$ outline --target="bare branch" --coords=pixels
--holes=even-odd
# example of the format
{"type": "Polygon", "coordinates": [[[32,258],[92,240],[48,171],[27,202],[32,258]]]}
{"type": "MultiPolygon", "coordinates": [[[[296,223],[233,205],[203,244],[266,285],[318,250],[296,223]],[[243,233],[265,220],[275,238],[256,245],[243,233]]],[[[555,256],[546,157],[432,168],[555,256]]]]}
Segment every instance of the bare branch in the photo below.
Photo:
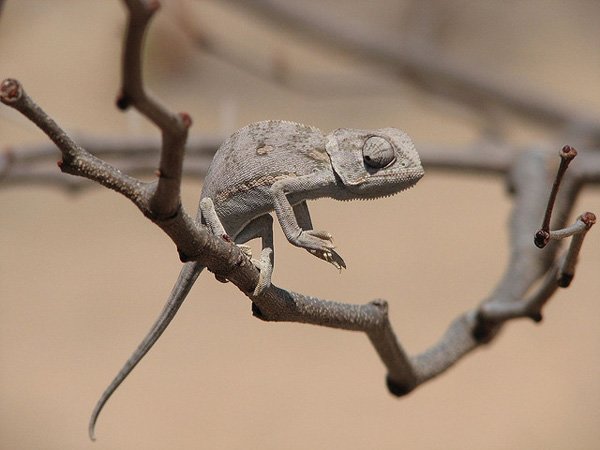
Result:
{"type": "MultiPolygon", "coordinates": [[[[260,295],[252,295],[259,278],[259,272],[251,261],[234,244],[209,234],[207,229],[189,216],[180,205],[180,193],[183,153],[190,121],[186,114],[173,114],[148,96],[143,88],[140,56],[144,32],[159,3],[139,0],[125,0],[130,13],[125,42],[122,95],[119,100],[119,107],[135,106],[162,130],[160,173],[158,182],[145,183],[124,173],[105,161],[91,154],[67,135],[26,93],[18,81],[9,78],[0,84],[0,101],[17,110],[37,125],[58,147],[62,155],[59,166],[63,172],[92,180],[127,197],[171,238],[185,261],[197,261],[222,278],[230,281],[253,300],[253,315],[263,320],[307,323],[334,328],[366,332],[387,370],[387,387],[396,396],[403,395],[445,371],[474,349],[494,339],[506,321],[522,317],[541,320],[543,307],[559,286],[567,286],[573,276],[575,264],[585,234],[596,221],[592,213],[583,214],[572,227],[564,227],[582,183],[583,174],[591,179],[590,172],[577,172],[563,176],[568,163],[563,158],[547,210],[553,211],[554,221],[550,223],[551,214],[543,211],[551,177],[546,153],[534,150],[518,154],[504,153],[494,159],[475,152],[467,152],[449,157],[440,153],[423,153],[423,160],[438,168],[485,171],[509,175],[514,199],[510,225],[510,259],[504,275],[490,294],[479,306],[457,318],[438,342],[422,353],[409,357],[396,337],[389,321],[387,303],[380,299],[364,305],[351,305],[321,299],[285,290],[272,285],[260,295]],[[546,217],[544,224],[550,241],[542,251],[534,247],[530,239],[541,217],[546,217]],[[564,258],[557,258],[559,238],[574,236],[564,258]],[[529,293],[541,278],[541,282],[534,294],[529,293]]],[[[528,105],[483,80],[465,78],[452,67],[431,65],[427,59],[413,60],[387,44],[374,53],[378,57],[425,73],[465,88],[470,94],[496,100],[533,114],[548,105],[534,102],[528,105]]],[[[329,21],[309,16],[320,33],[341,33],[336,37],[364,52],[378,42],[363,29],[323,28],[329,21]]],[[[141,169],[147,169],[149,147],[132,149],[124,153],[113,154],[141,169]]],[[[19,157],[9,151],[1,161],[1,173],[10,173],[19,157]]],[[[256,1],[257,7],[278,11],[285,6],[269,1],[256,1]]],[[[548,120],[563,120],[563,111],[549,113],[548,120]]],[[[45,150],[29,156],[29,160],[38,160],[47,156],[45,150]]],[[[206,160],[207,153],[198,153],[198,161],[206,160]]],[[[107,145],[102,151],[107,156],[112,153],[107,145]]]]}
{"type": "Polygon", "coordinates": [[[0,99],[3,103],[16,109],[33,122],[49,137],[62,152],[63,159],[57,163],[63,172],[86,177],[122,194],[131,199],[143,211],[145,207],[143,200],[147,194],[148,187],[139,181],[124,174],[117,169],[90,154],[78,145],[36,104],[32,100],[23,89],[19,82],[13,79],[5,79],[0,86],[0,99]]]}
{"type": "MultiPolygon", "coordinates": [[[[7,78],[0,86],[0,101],[16,109],[33,122],[57,145],[64,158],[58,164],[63,172],[92,180],[127,197],[149,218],[166,232],[174,242],[181,253],[186,255],[190,260],[197,259],[213,271],[228,271],[237,266],[242,255],[235,247],[209,234],[205,228],[197,223],[180,208],[176,212],[175,216],[163,218],[153,210],[153,183],[145,183],[125,174],[104,161],[95,157],[74,142],[27,94],[17,80],[7,78]]],[[[253,268],[244,275],[248,278],[258,280],[258,272],[253,268]]],[[[240,283],[252,282],[246,279],[240,283]]]]}
{"type": "Polygon", "coordinates": [[[512,112],[551,126],[566,127],[576,127],[581,135],[586,135],[600,141],[600,125],[595,117],[588,117],[575,110],[568,109],[562,103],[549,100],[547,96],[533,91],[530,86],[524,86],[515,80],[507,80],[458,60],[449,58],[432,48],[423,46],[415,47],[401,44],[398,35],[370,28],[362,22],[354,21],[347,18],[342,19],[323,8],[305,8],[300,3],[277,0],[257,0],[253,1],[227,0],[239,6],[256,12],[276,22],[280,27],[283,22],[288,26],[315,36],[320,43],[327,42],[367,60],[386,66],[428,91],[438,95],[443,95],[478,110],[490,103],[501,106],[512,112]]]}
{"type": "Polygon", "coordinates": [[[560,184],[569,164],[577,155],[577,151],[572,147],[568,146],[564,146],[561,150],[560,154],[561,160],[558,172],[555,178],[550,195],[544,216],[542,227],[535,233],[534,243],[540,248],[544,248],[550,239],[550,223],[552,212],[560,184]]]}
{"type": "MultiPolygon", "coordinates": [[[[586,212],[579,217],[575,225],[569,230],[573,236],[568,250],[560,267],[559,277],[558,286],[565,288],[569,286],[574,276],[575,268],[582,245],[587,232],[596,222],[596,216],[590,212],[586,212]]],[[[565,232],[565,235],[557,239],[561,239],[567,236],[565,232]]]]}
{"type": "MultiPolygon", "coordinates": [[[[541,203],[546,191],[539,188],[541,178],[546,180],[545,164],[540,163],[543,155],[537,152],[522,155],[515,165],[516,205],[513,211],[513,225],[516,235],[513,241],[513,255],[505,276],[499,285],[478,311],[468,312],[454,322],[440,341],[422,354],[408,358],[395,336],[387,318],[387,304],[381,300],[365,305],[351,305],[323,300],[284,290],[273,286],[260,296],[251,298],[255,304],[254,314],[261,319],[271,321],[291,321],[366,332],[388,370],[387,383],[392,394],[402,395],[446,370],[479,345],[492,339],[501,326],[499,319],[506,320],[517,315],[505,313],[501,316],[493,311],[500,304],[522,301],[523,296],[535,280],[549,268],[553,246],[532,255],[530,242],[528,248],[523,248],[520,236],[541,214],[541,207],[536,209],[533,202],[541,203]]],[[[94,157],[73,142],[27,95],[15,80],[7,80],[1,84],[0,99],[21,112],[41,127],[63,152],[63,171],[89,178],[128,197],[173,239],[182,254],[207,266],[212,271],[231,281],[249,296],[258,280],[258,272],[251,262],[233,245],[213,236],[180,210],[175,217],[164,220],[156,218],[150,211],[149,203],[151,196],[146,184],[125,175],[103,161],[94,157]]],[[[568,189],[576,189],[575,183],[568,183],[568,189]]],[[[568,209],[572,203],[561,204],[563,209],[568,209]]]]}
{"type": "MultiPolygon", "coordinates": [[[[62,176],[52,169],[55,161],[60,155],[55,145],[49,142],[30,145],[9,147],[0,153],[0,186],[7,186],[27,184],[46,184],[71,190],[96,186],[82,179],[62,176]]],[[[155,175],[157,158],[160,153],[161,141],[155,138],[122,136],[122,137],[89,136],[84,134],[75,136],[75,140],[90,153],[112,164],[125,173],[138,176],[155,175]]],[[[220,134],[208,135],[191,137],[186,146],[187,159],[184,164],[183,175],[200,179],[204,177],[214,154],[224,137],[220,134]]]]}
{"type": "Polygon", "coordinates": [[[155,213],[163,217],[169,217],[175,214],[180,206],[180,191],[184,150],[188,130],[191,125],[191,118],[187,113],[173,114],[146,94],[143,83],[141,56],[144,36],[149,22],[159,7],[159,1],[124,0],[129,11],[127,28],[124,47],[122,70],[122,92],[116,104],[123,110],[132,105],[161,129],[163,144],[158,172],[158,183],[152,197],[152,208],[155,213]]]}

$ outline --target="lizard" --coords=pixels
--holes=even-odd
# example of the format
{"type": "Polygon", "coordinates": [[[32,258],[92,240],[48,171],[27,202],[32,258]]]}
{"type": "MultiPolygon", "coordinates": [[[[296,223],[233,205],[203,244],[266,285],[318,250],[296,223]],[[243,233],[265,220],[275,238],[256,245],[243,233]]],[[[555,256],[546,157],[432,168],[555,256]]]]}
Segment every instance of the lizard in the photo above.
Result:
{"type": "MultiPolygon", "coordinates": [[[[274,212],[287,239],[292,245],[303,248],[315,256],[330,263],[340,270],[347,265],[334,248],[332,235],[326,231],[314,230],[307,205],[308,200],[327,197],[339,200],[373,199],[395,194],[413,186],[424,174],[419,156],[409,136],[401,130],[394,128],[367,130],[341,128],[325,134],[317,128],[289,121],[268,120],[250,124],[240,129],[225,140],[216,152],[204,180],[196,221],[207,226],[212,233],[241,246],[252,239],[262,238],[262,250],[260,260],[252,260],[260,272],[259,281],[252,295],[257,296],[270,286],[273,266],[273,219],[270,213],[274,212]]],[[[185,263],[162,311],[149,332],[98,400],[89,423],[89,436],[94,441],[94,428],[100,412],[109,398],[159,338],[171,321],[204,267],[195,261],[185,263]]]]}

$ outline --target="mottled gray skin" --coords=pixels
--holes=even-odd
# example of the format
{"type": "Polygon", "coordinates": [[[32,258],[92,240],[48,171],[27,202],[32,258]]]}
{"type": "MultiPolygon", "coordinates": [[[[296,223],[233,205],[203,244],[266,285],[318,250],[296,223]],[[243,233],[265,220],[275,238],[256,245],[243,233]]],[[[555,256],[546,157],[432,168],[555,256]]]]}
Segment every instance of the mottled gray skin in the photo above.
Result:
{"type": "MultiPolygon", "coordinates": [[[[395,194],[414,185],[424,173],[417,153],[409,137],[401,131],[393,128],[369,130],[339,129],[325,135],[317,128],[286,121],[264,121],[251,124],[237,131],[222,144],[216,153],[204,182],[198,214],[198,221],[208,226],[212,233],[219,236],[226,234],[239,244],[261,237],[263,250],[260,261],[253,261],[262,272],[254,295],[258,295],[269,286],[273,262],[272,218],[270,212],[274,211],[288,241],[341,269],[345,264],[341,257],[335,252],[332,237],[328,232],[313,230],[306,201],[326,197],[342,200],[378,198],[395,194]]],[[[97,418],[106,401],[157,340],[173,318],[193,284],[204,267],[195,262],[185,264],[162,312],[148,334],[100,398],[90,419],[89,432],[92,439],[97,418]]]]}

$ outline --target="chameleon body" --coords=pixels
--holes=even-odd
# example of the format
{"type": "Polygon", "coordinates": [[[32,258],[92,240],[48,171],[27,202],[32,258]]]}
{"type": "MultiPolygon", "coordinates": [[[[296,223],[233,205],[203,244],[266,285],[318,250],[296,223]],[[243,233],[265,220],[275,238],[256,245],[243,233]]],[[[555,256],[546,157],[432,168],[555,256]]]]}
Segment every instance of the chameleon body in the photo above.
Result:
{"type": "MultiPolygon", "coordinates": [[[[284,233],[289,242],[332,264],[339,269],[346,266],[343,259],[335,252],[332,237],[328,232],[313,230],[306,201],[324,197],[340,200],[369,199],[392,195],[413,186],[424,174],[419,157],[410,138],[402,131],[392,128],[371,130],[339,129],[327,134],[314,127],[287,121],[261,121],[242,128],[226,139],[215,154],[203,186],[197,220],[206,225],[217,236],[229,236],[237,245],[261,237],[263,250],[260,261],[253,261],[260,269],[260,281],[253,295],[258,295],[269,286],[273,262],[272,218],[270,213],[274,211],[284,233]]],[[[203,268],[198,262],[187,262],[184,266],[161,314],[145,338],[100,398],[90,419],[89,432],[92,439],[97,418],[106,401],[157,340],[173,318],[203,268]]]]}

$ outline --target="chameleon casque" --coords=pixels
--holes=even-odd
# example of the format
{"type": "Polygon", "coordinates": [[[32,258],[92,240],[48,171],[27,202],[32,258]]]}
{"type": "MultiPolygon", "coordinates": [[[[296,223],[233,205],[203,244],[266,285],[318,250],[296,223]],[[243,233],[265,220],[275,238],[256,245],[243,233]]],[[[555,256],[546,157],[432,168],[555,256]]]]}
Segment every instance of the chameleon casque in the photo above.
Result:
{"type": "MultiPolygon", "coordinates": [[[[256,238],[261,238],[263,250],[259,261],[252,260],[260,270],[260,279],[253,295],[258,295],[269,286],[273,264],[273,220],[270,213],[274,211],[287,240],[340,269],[345,266],[343,259],[335,252],[332,237],[328,232],[314,230],[306,201],[326,197],[338,200],[371,199],[392,195],[413,186],[424,174],[417,151],[408,135],[394,127],[373,130],[339,129],[327,134],[314,127],[292,122],[271,120],[254,123],[242,128],[229,137],[219,148],[211,164],[202,189],[197,221],[205,225],[217,236],[228,236],[239,245],[256,238]]],[[[90,420],[89,431],[92,440],[98,415],[111,395],[158,339],[175,315],[203,268],[198,262],[186,262],[163,310],[147,335],[99,399],[90,420]]]]}

